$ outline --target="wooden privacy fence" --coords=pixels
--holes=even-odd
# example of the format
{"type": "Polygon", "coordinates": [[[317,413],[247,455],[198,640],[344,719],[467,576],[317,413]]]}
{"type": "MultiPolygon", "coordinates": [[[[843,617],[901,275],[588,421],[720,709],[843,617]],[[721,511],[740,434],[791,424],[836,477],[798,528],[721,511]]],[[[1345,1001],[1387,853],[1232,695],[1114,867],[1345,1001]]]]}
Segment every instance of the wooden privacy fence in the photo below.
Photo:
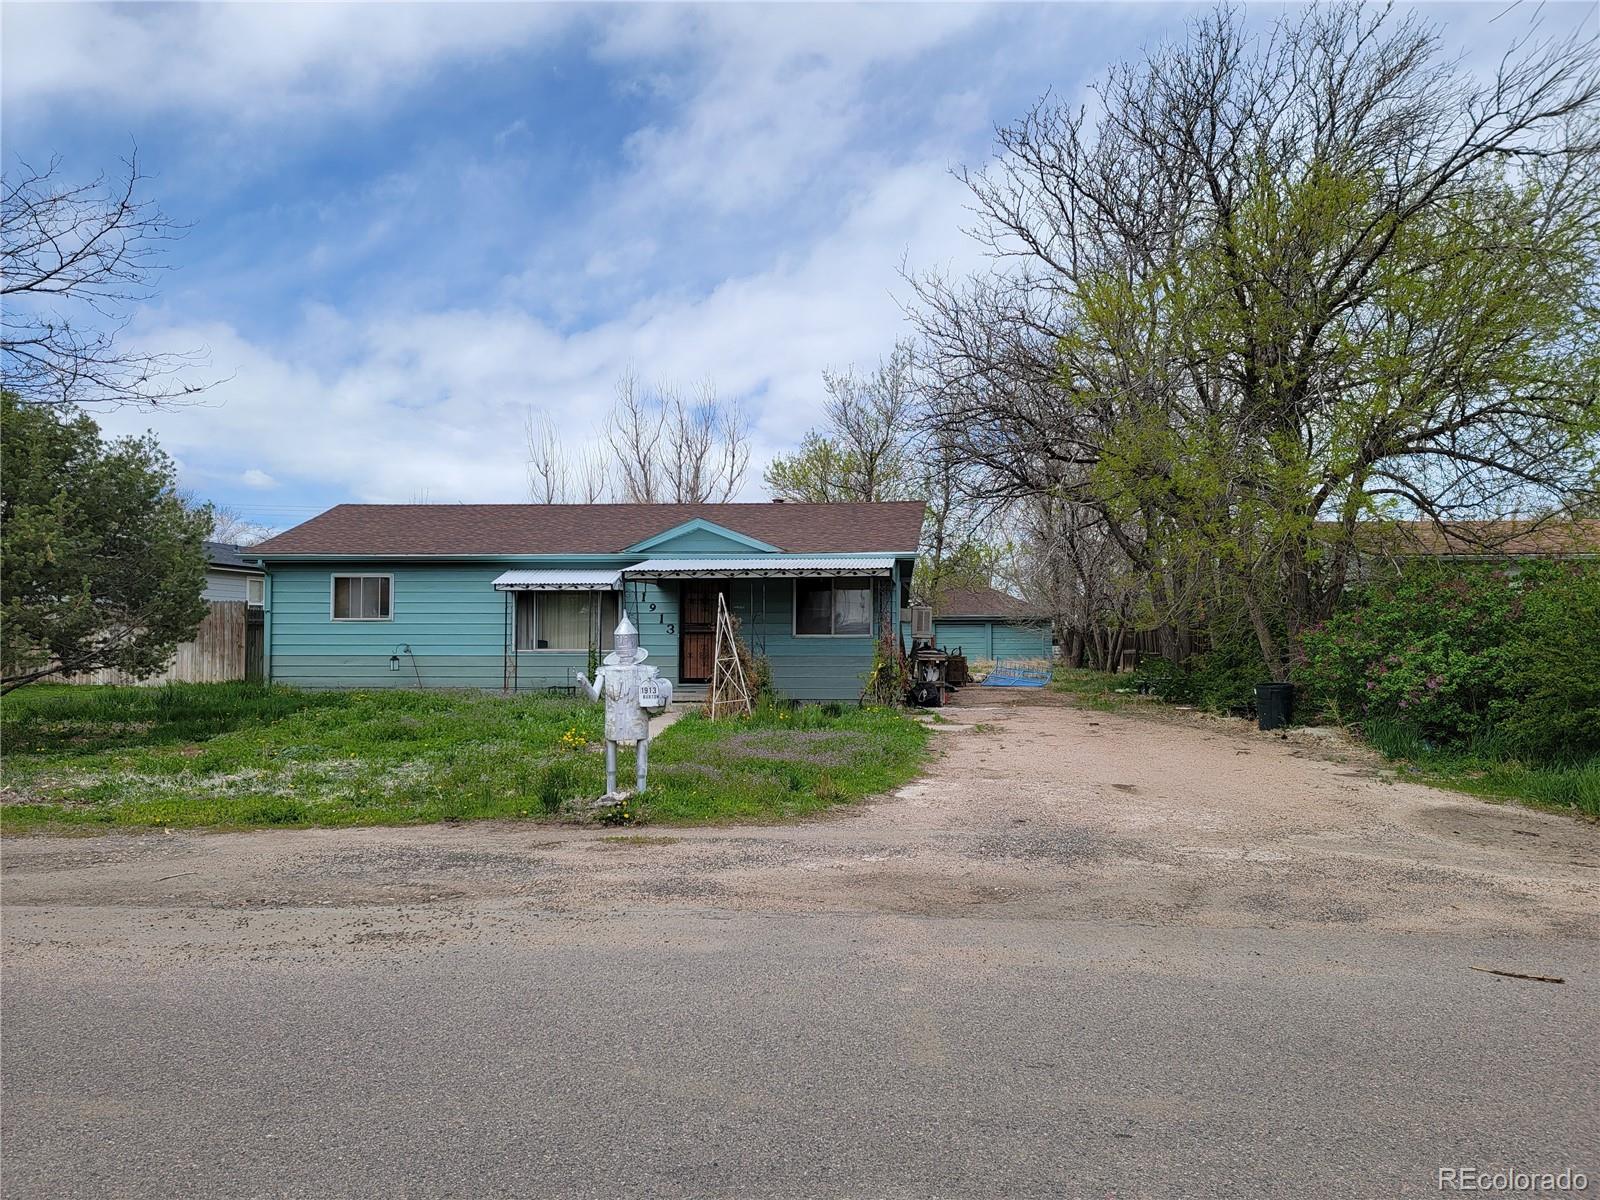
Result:
{"type": "Polygon", "coordinates": [[[1069,666],[1094,668],[1104,670],[1130,670],[1141,661],[1164,658],[1181,663],[1207,648],[1205,637],[1198,631],[1168,626],[1157,629],[1135,629],[1129,626],[1113,627],[1101,626],[1093,629],[1069,628],[1058,630],[1057,656],[1069,666]]]}
{"type": "Polygon", "coordinates": [[[170,682],[219,682],[246,679],[246,629],[251,614],[245,601],[211,601],[209,611],[199,627],[194,640],[179,644],[173,659],[164,671],[143,680],[135,680],[118,671],[106,669],[65,677],[64,682],[79,684],[154,685],[170,682]]]}

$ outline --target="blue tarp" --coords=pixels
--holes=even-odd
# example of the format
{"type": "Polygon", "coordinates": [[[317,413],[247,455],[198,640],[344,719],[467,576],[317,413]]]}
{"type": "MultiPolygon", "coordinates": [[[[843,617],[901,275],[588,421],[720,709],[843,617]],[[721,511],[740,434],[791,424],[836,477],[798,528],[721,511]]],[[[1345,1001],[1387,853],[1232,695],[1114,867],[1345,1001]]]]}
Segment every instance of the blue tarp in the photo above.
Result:
{"type": "Polygon", "coordinates": [[[1050,681],[1050,668],[1045,664],[1020,660],[1000,660],[983,682],[984,686],[1013,687],[1046,687],[1050,681]]]}

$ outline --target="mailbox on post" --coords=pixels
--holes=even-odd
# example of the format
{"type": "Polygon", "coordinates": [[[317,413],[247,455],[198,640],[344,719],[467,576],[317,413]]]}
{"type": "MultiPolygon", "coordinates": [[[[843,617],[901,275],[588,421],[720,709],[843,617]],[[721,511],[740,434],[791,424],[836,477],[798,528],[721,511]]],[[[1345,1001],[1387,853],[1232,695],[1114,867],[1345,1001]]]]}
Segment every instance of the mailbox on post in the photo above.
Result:
{"type": "Polygon", "coordinates": [[[591,700],[603,700],[605,707],[606,794],[601,801],[613,803],[621,799],[616,780],[617,745],[631,744],[636,747],[636,792],[642,792],[647,784],[649,729],[650,717],[664,710],[671,703],[673,688],[670,680],[660,677],[658,669],[643,662],[649,653],[640,647],[638,630],[623,610],[614,638],[615,649],[605,657],[593,681],[580,674],[577,681],[591,700]]]}

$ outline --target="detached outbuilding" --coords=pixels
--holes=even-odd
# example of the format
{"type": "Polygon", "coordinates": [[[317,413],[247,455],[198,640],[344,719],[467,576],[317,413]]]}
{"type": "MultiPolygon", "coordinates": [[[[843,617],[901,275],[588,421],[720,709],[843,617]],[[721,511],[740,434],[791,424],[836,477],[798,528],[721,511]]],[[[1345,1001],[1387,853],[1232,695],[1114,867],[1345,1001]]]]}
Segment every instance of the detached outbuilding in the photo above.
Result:
{"type": "Polygon", "coordinates": [[[1052,654],[1052,633],[1049,615],[1039,606],[991,587],[946,589],[934,607],[934,642],[942,649],[965,655],[970,660],[1029,659],[1049,659],[1052,654]]]}

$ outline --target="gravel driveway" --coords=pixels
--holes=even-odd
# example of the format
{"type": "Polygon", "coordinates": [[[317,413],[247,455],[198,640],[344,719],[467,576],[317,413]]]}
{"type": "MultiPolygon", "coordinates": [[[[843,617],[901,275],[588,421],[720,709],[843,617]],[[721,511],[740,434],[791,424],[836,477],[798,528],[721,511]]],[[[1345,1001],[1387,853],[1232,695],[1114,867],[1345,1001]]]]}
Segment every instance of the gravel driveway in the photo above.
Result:
{"type": "Polygon", "coordinates": [[[1360,750],[1302,732],[1283,738],[1196,717],[1088,713],[1036,692],[971,689],[942,717],[930,773],[894,796],[816,821],[778,828],[613,831],[515,824],[360,830],[15,839],[4,844],[4,1179],[6,1196],[357,1195],[1435,1195],[1437,1166],[1586,1167],[1598,1195],[1600,827],[1386,780],[1360,750]],[[1565,978],[1556,986],[1471,971],[1472,965],[1565,978]]]}

